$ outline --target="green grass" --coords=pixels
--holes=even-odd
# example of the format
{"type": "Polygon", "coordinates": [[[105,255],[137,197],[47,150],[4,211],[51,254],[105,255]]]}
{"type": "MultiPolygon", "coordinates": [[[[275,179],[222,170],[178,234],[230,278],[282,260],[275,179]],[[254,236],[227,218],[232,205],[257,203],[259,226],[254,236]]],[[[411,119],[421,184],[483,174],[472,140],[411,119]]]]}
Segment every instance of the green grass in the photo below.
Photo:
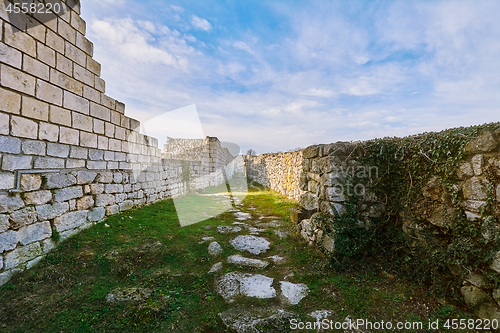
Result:
{"type": "MultiPolygon", "coordinates": [[[[62,243],[31,270],[20,273],[0,289],[0,332],[225,332],[216,314],[231,307],[213,289],[215,275],[207,273],[213,264],[224,259],[209,257],[207,253],[208,243],[198,244],[202,237],[212,236],[225,248],[221,258],[237,253],[228,243],[235,235],[216,233],[216,225],[231,225],[235,220],[232,212],[225,212],[199,223],[181,227],[176,214],[173,200],[165,200],[149,206],[115,215],[62,243]],[[116,305],[106,302],[106,294],[119,287],[150,288],[153,292],[146,302],[116,305]]],[[[281,239],[269,229],[262,234],[274,244],[268,254],[289,257],[287,264],[272,264],[261,273],[275,279],[276,285],[285,275],[293,274],[287,281],[306,283],[311,290],[310,294],[290,310],[299,314],[303,321],[313,321],[306,315],[312,311],[326,309],[334,311],[333,321],[343,321],[346,316],[376,320],[399,320],[424,321],[449,318],[471,318],[454,307],[441,305],[423,290],[416,288],[384,271],[353,271],[340,274],[333,271],[324,256],[297,238],[294,227],[289,220],[289,211],[295,204],[280,195],[267,191],[252,191],[244,201],[241,210],[259,216],[277,216],[285,222],[283,227],[291,232],[292,237],[281,239]]],[[[239,299],[252,305],[259,306],[276,304],[277,300],[239,299]]],[[[224,272],[239,270],[224,263],[224,272]]],[[[201,197],[200,207],[211,207],[201,197]]]]}

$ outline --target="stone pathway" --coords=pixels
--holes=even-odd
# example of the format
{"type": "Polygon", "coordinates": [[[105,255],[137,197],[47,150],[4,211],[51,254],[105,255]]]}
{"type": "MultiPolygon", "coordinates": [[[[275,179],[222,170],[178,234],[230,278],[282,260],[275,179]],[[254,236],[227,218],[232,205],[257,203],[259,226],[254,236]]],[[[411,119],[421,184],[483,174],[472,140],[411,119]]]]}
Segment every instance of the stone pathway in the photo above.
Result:
{"type": "MultiPolygon", "coordinates": [[[[234,234],[234,238],[227,244],[220,244],[210,239],[201,239],[200,243],[207,241],[212,241],[207,248],[208,253],[214,257],[218,257],[222,252],[223,247],[232,246],[241,253],[232,255],[213,265],[209,272],[216,275],[214,289],[229,303],[233,305],[230,309],[218,314],[223,323],[232,331],[240,333],[279,332],[290,332],[290,320],[295,319],[300,320],[298,315],[289,310],[289,306],[299,304],[309,293],[309,287],[305,284],[286,281],[293,275],[282,276],[280,280],[268,276],[279,276],[278,266],[286,264],[287,258],[277,255],[269,256],[268,251],[273,248],[273,243],[259,234],[269,228],[273,228],[273,232],[281,238],[288,237],[288,233],[280,229],[281,221],[277,216],[268,217],[258,216],[258,212],[254,210],[251,214],[239,211],[234,212],[235,221],[232,226],[216,226],[219,233],[234,234]],[[263,307],[247,306],[249,298],[266,299],[276,299],[272,303],[277,305],[263,307]],[[221,273],[222,269],[229,267],[235,269],[225,274],[221,273]]],[[[330,310],[318,309],[309,315],[319,321],[333,314],[330,310]]]]}

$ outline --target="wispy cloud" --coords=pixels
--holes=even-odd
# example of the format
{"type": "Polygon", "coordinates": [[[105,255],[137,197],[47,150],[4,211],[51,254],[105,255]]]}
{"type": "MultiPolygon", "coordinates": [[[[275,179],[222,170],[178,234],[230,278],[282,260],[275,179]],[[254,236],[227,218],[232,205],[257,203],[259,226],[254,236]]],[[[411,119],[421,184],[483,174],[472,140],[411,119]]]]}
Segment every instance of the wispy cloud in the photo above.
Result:
{"type": "Polygon", "coordinates": [[[207,31],[211,29],[212,29],[212,25],[205,19],[199,17],[195,15],[193,15],[192,19],[192,23],[195,28],[207,31]]]}

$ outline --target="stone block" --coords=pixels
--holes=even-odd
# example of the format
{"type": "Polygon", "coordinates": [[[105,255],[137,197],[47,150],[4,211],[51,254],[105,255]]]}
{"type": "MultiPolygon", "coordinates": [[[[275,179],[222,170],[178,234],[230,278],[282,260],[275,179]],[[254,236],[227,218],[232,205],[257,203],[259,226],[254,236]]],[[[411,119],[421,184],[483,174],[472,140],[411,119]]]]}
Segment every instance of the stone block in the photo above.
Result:
{"type": "Polygon", "coordinates": [[[11,228],[14,229],[18,229],[27,225],[33,224],[33,223],[37,221],[37,214],[34,207],[29,206],[16,211],[12,213],[11,213],[10,217],[11,221],[11,228]]]}
{"type": "Polygon", "coordinates": [[[73,147],[73,146],[71,147],[70,156],[71,158],[86,159],[88,158],[88,150],[87,148],[77,147],[73,147]]]}
{"type": "Polygon", "coordinates": [[[113,175],[113,182],[116,183],[122,183],[123,179],[123,174],[120,172],[115,172],[113,175]]]}
{"type": "Polygon", "coordinates": [[[94,133],[100,134],[104,134],[105,132],[104,121],[96,119],[93,119],[93,129],[94,133]]]}
{"type": "Polygon", "coordinates": [[[64,54],[64,39],[49,29],[47,32],[46,41],[46,45],[60,53],[60,54],[64,54]]]}
{"type": "Polygon", "coordinates": [[[28,73],[38,78],[40,78],[48,81],[50,77],[49,73],[49,66],[34,58],[25,55],[23,58],[23,71],[28,73]]]}
{"type": "MultiPolygon", "coordinates": [[[[125,113],[125,104],[121,102],[117,101],[116,102],[115,110],[120,113],[123,114],[125,113]]],[[[131,127],[127,127],[128,128],[132,129],[131,127]]],[[[130,122],[129,121],[129,126],[130,126],[130,122]]],[[[130,121],[132,120],[131,118],[130,121]]]]}
{"type": "Polygon", "coordinates": [[[115,158],[115,152],[109,151],[105,151],[104,154],[104,160],[109,161],[113,161],[115,158]]]}
{"type": "Polygon", "coordinates": [[[495,140],[493,134],[489,131],[483,131],[481,135],[474,139],[469,142],[465,147],[465,151],[468,153],[476,153],[489,152],[495,149],[498,144],[495,140]]]}
{"type": "Polygon", "coordinates": [[[67,159],[66,162],[66,168],[84,168],[86,163],[86,161],[85,160],[67,159]]]}
{"type": "Polygon", "coordinates": [[[61,216],[54,219],[54,226],[58,232],[60,232],[78,228],[85,224],[87,220],[88,211],[84,210],[80,210],[78,211],[70,212],[66,213],[61,216]]]}
{"type": "Polygon", "coordinates": [[[8,112],[9,113],[20,114],[21,102],[21,96],[20,94],[9,91],[2,88],[0,88],[0,111],[8,112]]]}
{"type": "Polygon", "coordinates": [[[48,190],[40,190],[42,191],[29,192],[24,194],[24,198],[25,204],[30,205],[42,205],[47,203],[52,200],[52,193],[48,190]]]}
{"type": "Polygon", "coordinates": [[[22,192],[35,191],[40,189],[42,181],[42,179],[41,175],[37,174],[22,174],[20,180],[20,189],[22,192]]]}
{"type": "Polygon", "coordinates": [[[14,48],[9,46],[9,45],[2,43],[0,43],[0,55],[2,59],[2,62],[19,69],[21,68],[22,60],[22,53],[14,48]]]}
{"type": "Polygon", "coordinates": [[[126,200],[127,198],[127,194],[123,193],[120,193],[115,195],[115,202],[119,204],[120,203],[126,200]]]}
{"type": "MultiPolygon", "coordinates": [[[[80,96],[78,96],[72,93],[65,91],[64,94],[64,99],[63,106],[68,109],[79,112],[80,113],[88,115],[89,113],[89,101],[86,99],[80,96]]],[[[91,125],[90,130],[92,127],[91,125]]]]}
{"type": "Polygon", "coordinates": [[[466,199],[475,200],[486,200],[488,196],[487,189],[487,181],[476,177],[472,177],[474,178],[469,179],[463,183],[462,188],[463,194],[466,199]]]}
{"type": "Polygon", "coordinates": [[[36,20],[32,17],[27,17],[27,27],[26,32],[31,36],[43,43],[45,43],[46,30],[45,26],[42,25],[36,20]]]}
{"type": "Polygon", "coordinates": [[[38,138],[41,140],[45,140],[53,142],[57,142],[58,141],[59,133],[59,127],[55,125],[43,122],[41,122],[39,128],[38,138]]]}
{"type": "Polygon", "coordinates": [[[16,28],[9,25],[10,24],[5,24],[4,38],[5,43],[20,51],[33,57],[36,57],[36,40],[32,37],[16,28]]]}
{"type": "Polygon", "coordinates": [[[83,97],[97,103],[101,102],[100,101],[100,95],[101,93],[97,90],[93,88],[88,86],[84,86],[83,91],[83,97]]]}
{"type": "Polygon", "coordinates": [[[48,144],[47,142],[47,155],[49,156],[60,157],[64,158],[69,156],[70,146],[62,144],[49,142],[48,144]]]}
{"type": "Polygon", "coordinates": [[[63,169],[65,165],[65,163],[64,159],[51,157],[39,157],[35,159],[34,164],[34,168],[37,169],[63,169]]]}
{"type": "Polygon", "coordinates": [[[18,242],[22,245],[27,245],[34,242],[43,240],[51,237],[52,233],[51,227],[49,221],[44,221],[46,222],[41,222],[30,225],[22,228],[18,230],[17,235],[18,242]]]}
{"type": "Polygon", "coordinates": [[[113,173],[111,172],[100,172],[98,175],[97,179],[96,181],[100,183],[111,183],[113,180],[113,173]]]}
{"type": "Polygon", "coordinates": [[[37,42],[37,55],[39,60],[43,62],[52,67],[55,67],[56,63],[56,59],[55,52],[54,50],[44,45],[43,43],[37,42]]]}
{"type": "Polygon", "coordinates": [[[71,77],[66,74],[51,68],[50,71],[50,82],[64,89],[74,93],[78,95],[82,95],[83,91],[83,83],[80,82],[71,77]]]}
{"type": "Polygon", "coordinates": [[[484,158],[482,154],[478,154],[473,157],[471,161],[473,171],[475,176],[480,176],[483,172],[482,167],[483,169],[484,158]]]}
{"type": "Polygon", "coordinates": [[[469,307],[474,307],[482,303],[487,300],[487,295],[480,289],[474,286],[463,286],[460,290],[463,296],[466,303],[469,307]]]}
{"type": "Polygon", "coordinates": [[[0,190],[4,190],[13,189],[15,186],[15,176],[13,173],[7,172],[9,173],[0,173],[0,190]]]}
{"type": "Polygon", "coordinates": [[[105,193],[113,194],[116,193],[123,193],[123,185],[121,184],[106,184],[105,187],[105,193]]]}
{"type": "Polygon", "coordinates": [[[30,260],[42,255],[43,253],[39,243],[35,242],[24,246],[20,247],[6,254],[4,260],[5,264],[5,269],[11,269],[20,266],[30,260]]]}
{"type": "Polygon", "coordinates": [[[5,153],[19,154],[21,149],[21,141],[20,139],[7,136],[0,136],[0,152],[5,153]]]}
{"type": "Polygon", "coordinates": [[[56,55],[57,62],[56,60],[56,69],[61,72],[71,77],[73,74],[73,62],[69,59],[65,57],[62,54],[58,53],[56,55]]]}
{"type": "Polygon", "coordinates": [[[13,136],[25,138],[36,139],[38,132],[38,124],[31,120],[24,118],[16,116],[11,116],[11,133],[13,136]]]}
{"type": "Polygon", "coordinates": [[[87,161],[87,168],[93,170],[101,170],[106,169],[107,164],[106,163],[105,161],[87,161]]]}
{"type": "Polygon", "coordinates": [[[73,77],[78,80],[86,84],[87,85],[92,85],[94,81],[94,74],[85,68],[76,64],[74,64],[73,77]]]}
{"type": "Polygon", "coordinates": [[[35,94],[35,77],[10,67],[2,65],[0,69],[1,81],[1,85],[5,87],[11,88],[14,90],[22,92],[29,95],[34,96],[35,94]]]}
{"type": "Polygon", "coordinates": [[[97,148],[97,135],[92,133],[89,133],[81,131],[80,134],[80,145],[84,147],[93,148],[97,148]]]}
{"type": "Polygon", "coordinates": [[[106,211],[106,216],[108,216],[116,214],[120,212],[120,210],[119,205],[113,205],[105,207],[106,211]]]}
{"type": "MultiPolygon", "coordinates": [[[[36,85],[36,97],[44,101],[61,106],[62,104],[62,98],[63,94],[62,89],[56,86],[41,80],[37,78],[36,85]]],[[[47,120],[46,118],[41,120],[47,120]]]]}
{"type": "Polygon", "coordinates": [[[68,58],[75,62],[77,64],[81,66],[85,67],[87,55],[82,51],[75,46],[65,41],[65,51],[64,55],[68,58]]]}
{"type": "Polygon", "coordinates": [[[93,182],[97,175],[97,173],[90,171],[79,171],[77,174],[77,184],[89,184],[93,182]]]}
{"type": "Polygon", "coordinates": [[[120,113],[115,111],[111,111],[111,122],[116,125],[119,126],[121,125],[121,115],[120,113]]]}
{"type": "Polygon", "coordinates": [[[22,115],[26,117],[39,120],[48,121],[49,111],[49,105],[46,103],[33,98],[24,96],[22,99],[22,115]]]}
{"type": "Polygon", "coordinates": [[[17,244],[17,234],[15,231],[9,230],[8,231],[0,233],[0,253],[11,250],[15,248],[17,244]]]}
{"type": "Polygon", "coordinates": [[[63,202],[61,203],[47,204],[35,207],[38,215],[39,220],[43,221],[46,220],[50,220],[62,215],[68,211],[69,210],[69,206],[68,202],[63,202]]]}
{"type": "Polygon", "coordinates": [[[95,206],[100,207],[102,207],[112,205],[115,203],[115,196],[111,194],[100,194],[96,196],[95,205],[95,206]]]}
{"type": "Polygon", "coordinates": [[[77,210],[88,210],[88,209],[93,207],[94,205],[94,200],[92,196],[84,196],[76,201],[76,206],[77,210]]]}
{"type": "Polygon", "coordinates": [[[66,127],[61,126],[60,129],[60,137],[59,142],[65,144],[73,145],[77,145],[79,144],[79,140],[80,134],[78,130],[66,127]]]}
{"type": "Polygon", "coordinates": [[[110,121],[110,110],[107,108],[103,106],[93,102],[90,102],[90,115],[92,115],[92,116],[106,121],[110,121]]]}
{"type": "Polygon", "coordinates": [[[93,222],[97,222],[103,220],[106,214],[106,208],[102,207],[97,207],[89,211],[88,216],[89,221],[93,222]]]}
{"type": "Polygon", "coordinates": [[[58,34],[66,40],[72,43],[72,44],[76,44],[76,30],[73,28],[67,23],[59,18],[58,20],[57,18],[58,24],[58,34]]]}
{"type": "Polygon", "coordinates": [[[42,141],[34,140],[24,140],[22,143],[22,151],[24,154],[35,155],[41,155],[41,156],[45,155],[46,149],[46,143],[42,141]]]}
{"type": "Polygon", "coordinates": [[[104,152],[103,150],[93,149],[89,149],[89,158],[92,160],[103,160],[104,152]]]}
{"type": "Polygon", "coordinates": [[[87,58],[87,59],[93,56],[93,43],[87,39],[84,35],[80,34],[77,34],[77,46],[88,55],[87,58]]]}
{"type": "Polygon", "coordinates": [[[2,161],[2,170],[9,171],[19,170],[24,169],[31,169],[32,156],[16,155],[4,155],[2,161]]]}
{"type": "Polygon", "coordinates": [[[103,93],[105,92],[105,81],[99,77],[97,76],[95,77],[95,81],[94,88],[103,93]]]}
{"type": "Polygon", "coordinates": [[[72,186],[74,187],[69,187],[56,190],[55,193],[54,198],[55,202],[61,202],[79,198],[83,196],[83,190],[81,186],[72,186]]]}
{"type": "Polygon", "coordinates": [[[119,208],[121,212],[122,211],[128,210],[133,208],[134,204],[132,200],[126,200],[119,204],[119,208]]]}
{"type": "Polygon", "coordinates": [[[103,193],[104,191],[104,184],[90,184],[90,193],[94,195],[98,195],[103,193]]]}
{"type": "Polygon", "coordinates": [[[98,138],[98,148],[103,150],[107,150],[109,147],[109,139],[107,137],[99,135],[98,138]]]}
{"type": "Polygon", "coordinates": [[[75,176],[69,173],[50,173],[52,174],[48,174],[44,177],[45,179],[43,187],[46,189],[56,189],[68,187],[75,185],[77,182],[77,180],[75,176]]]}
{"type": "MultiPolygon", "coordinates": [[[[87,69],[93,73],[97,76],[100,76],[101,74],[101,64],[94,60],[92,57],[88,56],[87,59],[87,69]]],[[[97,100],[96,102],[98,102],[97,100]]],[[[92,85],[93,87],[93,84],[92,85]]]]}
{"type": "Polygon", "coordinates": [[[0,233],[2,233],[8,230],[10,226],[9,217],[9,215],[4,214],[0,214],[0,233]]]}
{"type": "Polygon", "coordinates": [[[109,149],[111,150],[120,152],[122,149],[122,144],[121,146],[122,141],[114,139],[109,139],[109,149]]]}
{"type": "Polygon", "coordinates": [[[119,162],[117,162],[109,161],[107,164],[107,169],[110,170],[115,170],[119,169],[119,162]]]}
{"type": "Polygon", "coordinates": [[[115,138],[119,139],[120,140],[125,140],[126,138],[125,132],[125,128],[121,127],[116,127],[115,130],[115,138]]]}
{"type": "Polygon", "coordinates": [[[9,130],[10,122],[10,118],[8,114],[0,113],[0,134],[3,135],[9,135],[10,129],[9,130]]]}

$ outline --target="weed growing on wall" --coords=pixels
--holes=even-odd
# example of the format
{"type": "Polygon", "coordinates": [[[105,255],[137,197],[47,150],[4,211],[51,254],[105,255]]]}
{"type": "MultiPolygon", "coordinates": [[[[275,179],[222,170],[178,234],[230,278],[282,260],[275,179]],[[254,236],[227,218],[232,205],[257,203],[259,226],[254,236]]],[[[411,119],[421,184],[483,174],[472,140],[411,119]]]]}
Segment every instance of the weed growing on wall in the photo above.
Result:
{"type": "Polygon", "coordinates": [[[461,299],[459,293],[461,281],[472,272],[483,272],[492,283],[499,285],[499,275],[487,268],[493,257],[500,250],[500,239],[498,234],[488,238],[483,237],[487,223],[498,223],[500,219],[497,197],[494,190],[499,182],[498,170],[492,168],[484,170],[490,183],[488,190],[489,195],[482,212],[487,218],[469,221],[460,207],[460,197],[456,185],[460,181],[457,177],[457,168],[466,159],[464,147],[484,130],[494,130],[499,128],[499,122],[479,126],[455,128],[435,133],[428,133],[402,138],[388,138],[371,140],[359,144],[364,152],[357,161],[362,165],[379,166],[380,174],[373,184],[367,182],[366,187],[378,197],[385,201],[386,211],[382,218],[370,218],[369,223],[362,223],[355,208],[360,204],[357,196],[349,196],[346,203],[347,213],[343,217],[337,216],[331,221],[335,234],[335,253],[333,263],[335,268],[344,269],[359,266],[379,265],[385,269],[389,269],[426,287],[430,287],[439,298],[450,298],[461,299]],[[432,176],[455,210],[444,213],[447,225],[439,227],[427,222],[424,218],[413,213],[427,204],[434,208],[438,201],[424,203],[422,194],[432,176]],[[413,230],[408,230],[406,234],[402,231],[404,223],[418,226],[413,230]]]}

